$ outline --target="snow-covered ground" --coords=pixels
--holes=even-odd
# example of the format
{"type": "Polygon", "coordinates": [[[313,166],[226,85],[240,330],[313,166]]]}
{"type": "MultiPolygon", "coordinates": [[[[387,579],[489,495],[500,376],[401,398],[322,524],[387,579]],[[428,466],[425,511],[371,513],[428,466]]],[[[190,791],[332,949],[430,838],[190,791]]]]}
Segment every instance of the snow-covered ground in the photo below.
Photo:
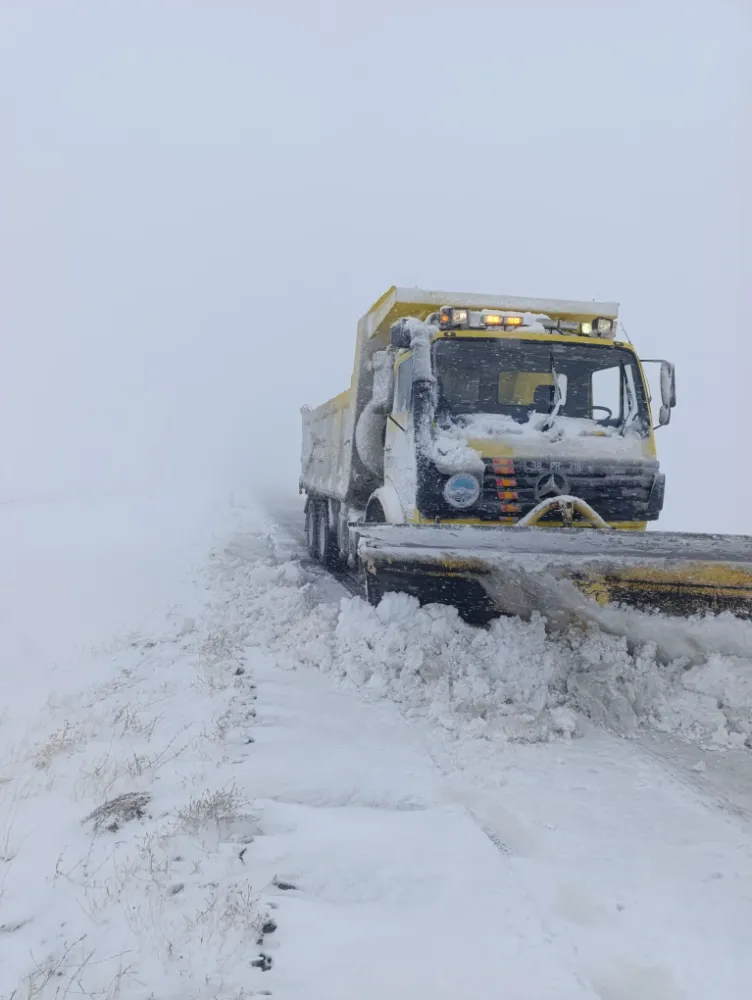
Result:
{"type": "Polygon", "coordinates": [[[729,620],[684,625],[676,647],[693,655],[666,662],[636,625],[620,637],[592,630],[547,637],[542,622],[497,621],[488,631],[470,629],[450,609],[419,608],[406,597],[390,597],[376,610],[353,598],[303,557],[297,526],[300,509],[283,501],[231,508],[204,497],[160,495],[0,507],[3,549],[0,693],[0,998],[22,1000],[83,996],[139,998],[346,998],[498,996],[516,1000],[595,998],[602,1000],[728,1000],[749,994],[752,966],[746,940],[752,921],[752,629],[729,620]]]}

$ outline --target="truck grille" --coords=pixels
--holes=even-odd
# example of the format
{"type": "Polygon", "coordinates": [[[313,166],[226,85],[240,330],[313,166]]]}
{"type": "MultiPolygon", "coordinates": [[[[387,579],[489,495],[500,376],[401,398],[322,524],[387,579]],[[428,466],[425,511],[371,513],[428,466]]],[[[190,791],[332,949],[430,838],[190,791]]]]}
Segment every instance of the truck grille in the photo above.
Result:
{"type": "Polygon", "coordinates": [[[651,491],[658,469],[658,461],[615,462],[606,460],[572,461],[552,461],[511,459],[484,459],[485,467],[482,504],[486,518],[494,511],[496,517],[522,517],[535,507],[540,501],[549,497],[566,493],[579,497],[587,502],[607,521],[646,520],[651,491]]]}

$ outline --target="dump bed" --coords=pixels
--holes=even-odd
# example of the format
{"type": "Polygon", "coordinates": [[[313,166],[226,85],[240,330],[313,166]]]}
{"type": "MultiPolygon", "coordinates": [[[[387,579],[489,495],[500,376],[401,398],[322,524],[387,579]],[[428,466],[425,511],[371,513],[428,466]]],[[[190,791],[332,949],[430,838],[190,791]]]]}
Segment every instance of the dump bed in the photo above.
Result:
{"type": "Polygon", "coordinates": [[[374,353],[389,346],[390,327],[397,319],[409,315],[425,317],[438,308],[433,301],[426,301],[426,296],[443,294],[391,287],[358,322],[353,372],[349,389],[318,407],[303,409],[303,431],[301,487],[309,491],[352,503],[364,501],[363,492],[369,489],[371,477],[359,461],[355,448],[355,430],[357,419],[370,397],[372,386],[371,358],[374,353]]]}
{"type": "Polygon", "coordinates": [[[351,390],[347,390],[338,396],[315,409],[304,408],[302,412],[303,427],[300,486],[306,490],[344,501],[349,493],[354,435],[352,396],[351,390]]]}

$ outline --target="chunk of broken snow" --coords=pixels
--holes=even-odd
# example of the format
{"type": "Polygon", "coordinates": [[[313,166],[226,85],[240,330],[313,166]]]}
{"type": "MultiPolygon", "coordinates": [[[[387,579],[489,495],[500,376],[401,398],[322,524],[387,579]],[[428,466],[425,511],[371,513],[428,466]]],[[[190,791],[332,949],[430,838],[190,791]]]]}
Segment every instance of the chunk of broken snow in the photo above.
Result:
{"type": "Polygon", "coordinates": [[[560,706],[552,709],[550,713],[553,727],[555,731],[563,735],[571,737],[575,735],[577,731],[577,717],[574,711],[570,708],[566,706],[560,706]]]}

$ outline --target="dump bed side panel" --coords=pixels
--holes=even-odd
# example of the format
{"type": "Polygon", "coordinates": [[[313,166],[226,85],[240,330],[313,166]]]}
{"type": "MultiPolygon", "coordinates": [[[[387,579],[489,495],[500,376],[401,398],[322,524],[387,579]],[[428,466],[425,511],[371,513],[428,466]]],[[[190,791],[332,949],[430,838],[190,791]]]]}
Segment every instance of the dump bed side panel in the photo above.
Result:
{"type": "Polygon", "coordinates": [[[301,488],[339,500],[355,503],[364,503],[374,486],[372,479],[358,458],[355,446],[355,429],[358,418],[371,396],[372,385],[371,358],[374,352],[387,346],[389,335],[389,321],[396,290],[391,287],[358,322],[353,370],[349,389],[333,399],[314,409],[303,411],[302,469],[300,482],[301,488]]]}
{"type": "Polygon", "coordinates": [[[352,398],[352,391],[348,390],[317,408],[303,411],[302,467],[300,485],[306,490],[344,501],[349,493],[354,438],[352,398]]]}

